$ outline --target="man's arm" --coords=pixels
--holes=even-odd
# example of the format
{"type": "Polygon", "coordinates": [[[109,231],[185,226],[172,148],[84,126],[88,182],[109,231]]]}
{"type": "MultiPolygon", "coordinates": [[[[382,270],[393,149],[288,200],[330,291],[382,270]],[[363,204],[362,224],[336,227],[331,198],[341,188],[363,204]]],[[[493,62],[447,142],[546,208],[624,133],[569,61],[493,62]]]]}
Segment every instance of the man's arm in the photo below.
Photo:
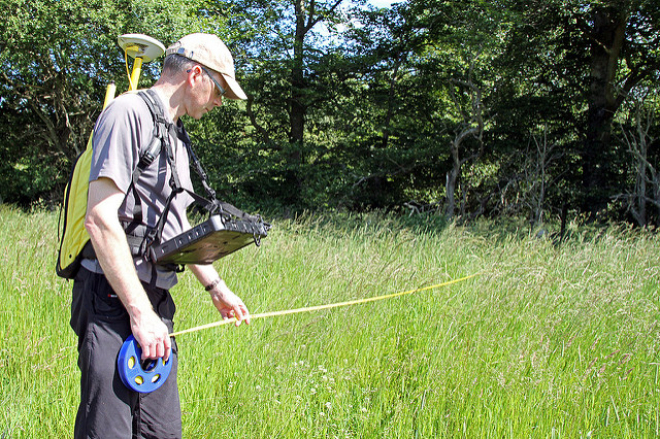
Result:
{"type": "Polygon", "coordinates": [[[236,326],[240,325],[241,321],[245,321],[246,325],[250,323],[250,316],[247,308],[241,299],[230,290],[212,265],[191,265],[187,266],[204,287],[212,287],[209,291],[214,304],[224,319],[228,319],[234,317],[237,319],[236,326]]]}
{"type": "Polygon", "coordinates": [[[89,184],[88,208],[85,222],[85,226],[89,234],[97,257],[107,279],[129,314],[132,333],[141,347],[143,359],[155,359],[161,357],[166,361],[169,357],[171,350],[171,343],[167,327],[154,311],[147,295],[137,275],[124,230],[119,221],[117,213],[125,195],[110,178],[99,178],[89,184]]]}
{"type": "MultiPolygon", "coordinates": [[[[197,265],[191,264],[187,266],[196,277],[201,284],[209,291],[213,303],[224,319],[235,317],[237,321],[235,326],[239,326],[242,321],[249,325],[250,321],[250,316],[247,308],[240,297],[236,295],[230,290],[212,265],[197,265]]],[[[190,229],[191,227],[186,217],[184,225],[184,229],[190,229]]]]}

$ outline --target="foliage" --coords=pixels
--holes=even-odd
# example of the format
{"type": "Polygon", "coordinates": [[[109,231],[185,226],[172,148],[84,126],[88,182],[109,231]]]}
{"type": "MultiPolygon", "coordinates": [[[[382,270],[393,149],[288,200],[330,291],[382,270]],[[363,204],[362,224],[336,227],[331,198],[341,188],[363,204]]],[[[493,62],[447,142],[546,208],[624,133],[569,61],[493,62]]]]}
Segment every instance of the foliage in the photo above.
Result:
{"type": "MultiPolygon", "coordinates": [[[[365,2],[290,0],[203,0],[184,2],[98,0],[90,7],[76,1],[4,1],[5,8],[19,11],[0,26],[0,140],[0,198],[23,205],[59,198],[72,161],[86,141],[101,104],[104,86],[113,79],[125,90],[125,63],[115,44],[118,35],[129,32],[146,33],[166,43],[189,31],[216,32],[227,42],[236,60],[237,78],[249,96],[248,102],[230,103],[201,121],[186,122],[215,186],[224,197],[247,208],[294,212],[308,209],[405,210],[407,205],[433,206],[438,214],[464,221],[510,215],[527,217],[532,224],[542,224],[546,218],[589,213],[591,219],[632,221],[643,226],[659,224],[658,124],[647,123],[648,131],[640,135],[640,109],[649,121],[657,120],[660,77],[658,11],[651,0],[563,1],[447,1],[411,0],[378,10],[365,2]]],[[[146,65],[143,86],[149,85],[158,74],[159,61],[146,65]]]]}
{"type": "MultiPolygon", "coordinates": [[[[106,0],[87,1],[19,0],[3,0],[0,5],[5,10],[17,11],[0,25],[0,103],[0,112],[3,118],[0,136],[3,167],[0,194],[6,201],[16,202],[54,196],[53,189],[62,190],[72,161],[84,148],[104,98],[106,84],[116,81],[119,90],[126,90],[128,82],[124,57],[116,44],[118,35],[129,33],[146,33],[162,41],[171,42],[196,22],[190,19],[196,3],[182,2],[106,0]],[[34,183],[23,185],[27,180],[34,183]]],[[[154,65],[146,65],[144,71],[144,83],[149,85],[157,71],[154,65]]]]}
{"type": "MultiPolygon", "coordinates": [[[[525,83],[538,88],[533,100],[524,100],[537,106],[527,115],[545,114],[550,111],[540,124],[552,122],[560,144],[565,148],[567,160],[574,165],[563,178],[566,188],[577,198],[573,204],[589,213],[603,212],[613,196],[625,185],[624,180],[630,162],[622,147],[613,137],[614,123],[623,102],[645,90],[644,80],[658,76],[659,62],[657,44],[660,40],[657,9],[651,10],[649,1],[610,1],[588,2],[577,1],[525,2],[511,2],[512,7],[522,12],[523,18],[512,32],[511,47],[506,63],[519,72],[523,70],[525,83]],[[539,97],[543,106],[539,108],[539,97]]],[[[515,106],[525,112],[528,108],[523,101],[523,106],[515,106]]],[[[525,132],[517,127],[513,127],[513,133],[525,132]]]]}

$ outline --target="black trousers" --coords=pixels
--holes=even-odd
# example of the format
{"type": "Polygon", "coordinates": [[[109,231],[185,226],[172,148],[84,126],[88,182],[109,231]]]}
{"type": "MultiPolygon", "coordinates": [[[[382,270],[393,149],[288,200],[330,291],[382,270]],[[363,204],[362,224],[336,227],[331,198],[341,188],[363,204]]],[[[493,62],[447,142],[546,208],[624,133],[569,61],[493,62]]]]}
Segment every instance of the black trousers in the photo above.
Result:
{"type": "MultiPolygon", "coordinates": [[[[177,383],[177,371],[178,359],[176,344],[174,341],[170,359],[173,363],[170,375],[162,386],[153,392],[144,394],[132,391],[123,384],[117,370],[117,357],[124,341],[131,333],[129,315],[103,275],[91,272],[81,267],[73,284],[71,314],[71,326],[78,337],[78,365],[81,372],[81,399],[75,423],[75,438],[181,438],[181,414],[177,383]]],[[[173,332],[174,301],[168,291],[151,287],[143,283],[155,311],[173,332]]]]}

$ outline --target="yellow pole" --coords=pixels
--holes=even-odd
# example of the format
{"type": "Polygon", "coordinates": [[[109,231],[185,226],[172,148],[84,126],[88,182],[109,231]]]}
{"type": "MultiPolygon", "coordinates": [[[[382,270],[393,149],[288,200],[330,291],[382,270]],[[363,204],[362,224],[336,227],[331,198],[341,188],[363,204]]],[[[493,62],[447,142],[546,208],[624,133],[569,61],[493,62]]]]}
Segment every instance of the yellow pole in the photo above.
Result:
{"type": "Polygon", "coordinates": [[[105,109],[109,103],[113,100],[116,92],[116,86],[114,82],[110,82],[107,86],[106,91],[103,107],[103,109],[105,109]]]}
{"type": "Polygon", "coordinates": [[[142,59],[143,58],[137,57],[134,60],[133,68],[130,80],[130,86],[129,91],[136,91],[137,89],[139,78],[141,73],[142,59]]]}

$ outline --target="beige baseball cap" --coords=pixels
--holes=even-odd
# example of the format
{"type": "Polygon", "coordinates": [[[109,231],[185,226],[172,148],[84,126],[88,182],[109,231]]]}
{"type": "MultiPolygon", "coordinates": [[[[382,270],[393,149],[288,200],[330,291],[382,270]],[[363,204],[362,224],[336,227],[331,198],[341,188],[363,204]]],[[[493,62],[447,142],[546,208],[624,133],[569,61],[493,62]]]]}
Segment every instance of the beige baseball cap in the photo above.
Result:
{"type": "Polygon", "coordinates": [[[185,36],[167,48],[166,55],[176,54],[182,56],[216,71],[222,75],[228,86],[225,96],[230,99],[247,99],[246,95],[235,79],[234,61],[230,52],[226,46],[216,35],[201,33],[193,33],[185,36]]]}

